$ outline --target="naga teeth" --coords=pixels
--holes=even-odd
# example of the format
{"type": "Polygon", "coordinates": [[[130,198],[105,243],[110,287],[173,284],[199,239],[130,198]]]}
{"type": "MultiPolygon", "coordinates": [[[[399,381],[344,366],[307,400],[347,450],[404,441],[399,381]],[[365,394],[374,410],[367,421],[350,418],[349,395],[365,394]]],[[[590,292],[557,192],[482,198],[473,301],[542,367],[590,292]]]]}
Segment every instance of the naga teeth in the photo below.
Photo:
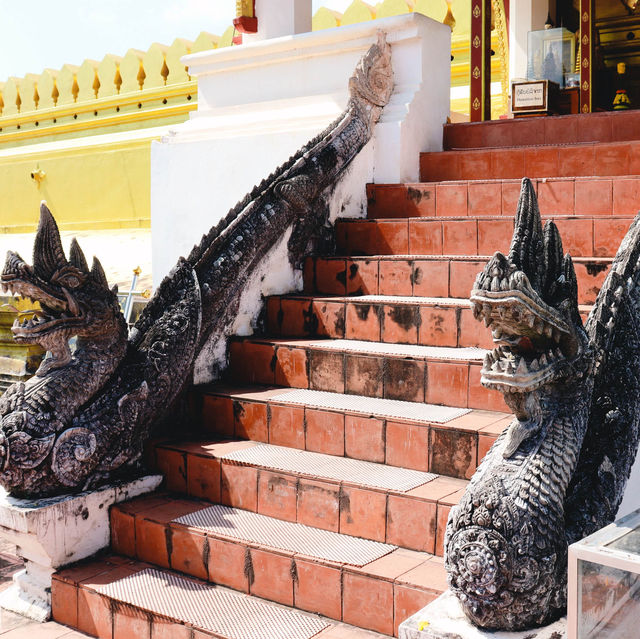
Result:
{"type": "Polygon", "coordinates": [[[533,328],[535,323],[535,316],[531,314],[528,314],[525,319],[529,327],[529,328],[533,328]]]}
{"type": "Polygon", "coordinates": [[[533,371],[534,372],[539,370],[539,366],[538,361],[537,359],[533,359],[530,364],[529,366],[531,371],[533,371]]]}
{"type": "Polygon", "coordinates": [[[551,338],[553,334],[553,328],[552,326],[547,324],[547,325],[544,326],[544,332],[547,338],[551,338]]]}
{"type": "Polygon", "coordinates": [[[564,358],[564,354],[562,352],[560,348],[557,348],[556,350],[556,354],[558,358],[564,358]]]}
{"type": "Polygon", "coordinates": [[[13,323],[12,327],[15,328],[20,326],[20,323],[18,319],[16,318],[13,323]]]}
{"type": "Polygon", "coordinates": [[[491,367],[491,370],[495,372],[501,372],[501,370],[502,370],[499,362],[497,361],[493,363],[491,367]]]}
{"type": "Polygon", "coordinates": [[[516,370],[516,374],[523,375],[528,374],[528,369],[524,358],[525,357],[521,358],[519,362],[516,370]]]}
{"type": "Polygon", "coordinates": [[[497,277],[493,277],[491,282],[490,289],[492,291],[496,292],[500,290],[500,279],[497,277]]]}
{"type": "Polygon", "coordinates": [[[500,339],[503,333],[500,327],[497,327],[492,330],[492,336],[494,340],[500,339]]]}

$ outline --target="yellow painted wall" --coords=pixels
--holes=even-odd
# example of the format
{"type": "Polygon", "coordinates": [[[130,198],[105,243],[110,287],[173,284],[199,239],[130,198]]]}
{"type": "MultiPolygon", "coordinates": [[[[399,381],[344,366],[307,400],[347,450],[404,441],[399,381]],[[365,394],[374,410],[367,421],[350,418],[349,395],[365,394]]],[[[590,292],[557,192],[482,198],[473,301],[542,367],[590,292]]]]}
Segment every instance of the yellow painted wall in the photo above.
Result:
{"type": "Polygon", "coordinates": [[[169,46],[154,43],[147,52],[130,49],[123,57],[107,54],[101,62],[86,59],[80,66],[64,65],[61,70],[45,70],[39,75],[29,74],[22,78],[11,78],[0,84],[0,232],[31,232],[36,228],[40,201],[44,198],[56,216],[59,226],[64,230],[131,228],[148,228],[150,224],[150,152],[153,135],[127,138],[126,133],[183,122],[197,106],[197,84],[188,75],[179,58],[188,53],[232,44],[226,33],[221,38],[204,32],[193,42],[178,38],[169,46]],[[124,134],[122,141],[96,143],[98,134],[124,134]],[[39,170],[45,173],[39,183],[30,176],[39,170]]]}
{"type": "Polygon", "coordinates": [[[35,230],[38,221],[40,200],[46,199],[62,230],[76,230],[94,228],[150,227],[150,138],[115,144],[92,146],[41,153],[32,153],[15,157],[0,157],[0,232],[27,232],[35,230]],[[38,168],[46,174],[39,186],[30,173],[38,168]]]}

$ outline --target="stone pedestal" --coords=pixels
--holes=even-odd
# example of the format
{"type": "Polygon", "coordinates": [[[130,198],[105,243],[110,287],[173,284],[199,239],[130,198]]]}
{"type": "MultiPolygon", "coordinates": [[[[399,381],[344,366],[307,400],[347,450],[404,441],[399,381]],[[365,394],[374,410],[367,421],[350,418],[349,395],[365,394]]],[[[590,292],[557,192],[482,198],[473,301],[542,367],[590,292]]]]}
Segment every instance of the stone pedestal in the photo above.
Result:
{"type": "Polygon", "coordinates": [[[467,619],[456,597],[449,590],[405,621],[399,626],[399,639],[567,639],[567,621],[565,617],[545,627],[516,632],[504,631],[487,631],[476,627],[467,619]]]}
{"type": "Polygon", "coordinates": [[[17,553],[25,562],[25,569],[13,576],[13,584],[0,595],[0,606],[38,621],[45,621],[51,617],[51,576],[58,568],[90,556],[110,545],[109,508],[112,504],[124,501],[156,489],[162,481],[162,475],[150,475],[129,482],[110,485],[95,491],[40,500],[15,499],[2,490],[0,494],[0,535],[17,546],[17,553]]]}

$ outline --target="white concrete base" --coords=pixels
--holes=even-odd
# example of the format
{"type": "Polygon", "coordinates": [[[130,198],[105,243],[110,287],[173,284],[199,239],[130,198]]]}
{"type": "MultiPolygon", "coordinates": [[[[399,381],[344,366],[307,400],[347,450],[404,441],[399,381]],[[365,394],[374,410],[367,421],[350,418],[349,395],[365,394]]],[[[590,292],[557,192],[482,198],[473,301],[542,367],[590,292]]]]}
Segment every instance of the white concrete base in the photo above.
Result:
{"type": "MultiPolygon", "coordinates": [[[[26,569],[16,573],[13,577],[13,584],[0,594],[0,606],[4,609],[21,615],[38,622],[42,623],[48,620],[51,615],[50,586],[48,590],[43,588],[43,584],[28,574],[26,569]]],[[[48,576],[48,580],[51,584],[51,576],[54,571],[50,570],[48,576]]]]}
{"type": "Polygon", "coordinates": [[[566,627],[567,621],[565,617],[545,627],[516,632],[502,631],[488,631],[475,627],[466,617],[458,600],[452,592],[448,590],[442,595],[405,621],[399,626],[399,639],[566,639],[567,635],[566,627]]]}
{"type": "Polygon", "coordinates": [[[14,576],[12,586],[0,595],[0,606],[38,621],[46,621],[51,616],[51,576],[58,568],[90,556],[110,545],[109,508],[112,504],[124,501],[156,489],[162,481],[162,475],[150,475],[129,482],[110,485],[94,491],[39,500],[15,499],[0,489],[0,535],[17,546],[17,555],[25,561],[25,569],[14,576]]]}

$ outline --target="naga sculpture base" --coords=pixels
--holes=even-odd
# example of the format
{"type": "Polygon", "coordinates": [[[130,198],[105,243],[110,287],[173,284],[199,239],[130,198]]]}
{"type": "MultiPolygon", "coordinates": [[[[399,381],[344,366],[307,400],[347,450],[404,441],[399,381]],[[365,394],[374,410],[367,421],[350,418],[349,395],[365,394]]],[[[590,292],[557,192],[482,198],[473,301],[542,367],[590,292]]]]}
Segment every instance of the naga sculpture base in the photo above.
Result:
{"type": "Polygon", "coordinates": [[[51,576],[57,568],[88,557],[108,546],[110,541],[109,508],[112,504],[127,500],[156,489],[162,481],[162,475],[149,475],[140,479],[105,486],[96,491],[37,500],[16,499],[0,488],[0,535],[17,546],[17,555],[25,561],[25,569],[14,576],[12,585],[0,595],[0,607],[41,622],[45,621],[51,617],[51,576]]]}
{"type": "Polygon", "coordinates": [[[448,590],[435,600],[403,622],[399,628],[399,639],[563,639],[567,638],[566,627],[566,616],[547,626],[523,631],[496,631],[484,630],[473,625],[465,615],[461,606],[455,595],[448,590]]]}

